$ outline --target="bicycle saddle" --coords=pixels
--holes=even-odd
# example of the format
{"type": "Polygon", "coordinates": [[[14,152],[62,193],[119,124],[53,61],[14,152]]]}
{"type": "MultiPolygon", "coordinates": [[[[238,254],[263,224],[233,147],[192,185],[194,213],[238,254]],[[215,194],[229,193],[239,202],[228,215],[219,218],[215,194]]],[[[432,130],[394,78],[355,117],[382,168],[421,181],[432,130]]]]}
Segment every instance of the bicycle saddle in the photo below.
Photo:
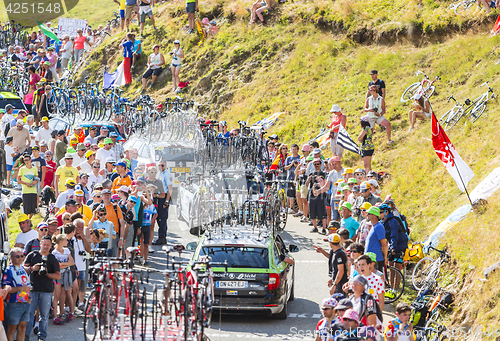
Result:
{"type": "Polygon", "coordinates": [[[178,244],[174,246],[173,249],[174,250],[177,252],[181,252],[185,250],[185,248],[182,244],[178,244]]]}
{"type": "Polygon", "coordinates": [[[125,250],[127,250],[127,252],[131,253],[136,252],[140,250],[138,247],[131,247],[133,246],[129,247],[125,250]]]}

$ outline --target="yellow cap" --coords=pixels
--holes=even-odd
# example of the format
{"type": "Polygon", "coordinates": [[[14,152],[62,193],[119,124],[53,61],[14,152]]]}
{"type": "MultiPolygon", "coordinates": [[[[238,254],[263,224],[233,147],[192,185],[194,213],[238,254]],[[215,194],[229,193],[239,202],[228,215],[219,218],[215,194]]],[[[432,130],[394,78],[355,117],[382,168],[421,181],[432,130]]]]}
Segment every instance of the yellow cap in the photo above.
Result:
{"type": "Polygon", "coordinates": [[[102,142],[98,144],[99,149],[100,148],[103,148],[104,146],[104,145],[102,142]]]}
{"type": "Polygon", "coordinates": [[[354,173],[354,169],[352,168],[347,168],[343,171],[345,172],[341,175],[344,176],[347,174],[352,174],[354,173]]]}
{"type": "Polygon", "coordinates": [[[368,202],[364,202],[360,207],[360,209],[363,209],[368,210],[372,205],[368,202]]]}
{"type": "Polygon", "coordinates": [[[43,116],[45,117],[42,117],[41,121],[43,122],[44,121],[49,121],[48,117],[47,116],[43,116]]]}
{"type": "Polygon", "coordinates": [[[23,221],[29,220],[29,219],[28,215],[27,215],[23,213],[24,214],[21,214],[18,218],[18,223],[25,222],[23,221]]]}
{"type": "Polygon", "coordinates": [[[95,152],[91,150],[88,150],[85,154],[85,158],[89,158],[91,155],[95,154],[95,152]]]}
{"type": "Polygon", "coordinates": [[[65,183],[65,185],[74,186],[76,185],[76,183],[74,179],[70,178],[68,178],[65,183]]]}

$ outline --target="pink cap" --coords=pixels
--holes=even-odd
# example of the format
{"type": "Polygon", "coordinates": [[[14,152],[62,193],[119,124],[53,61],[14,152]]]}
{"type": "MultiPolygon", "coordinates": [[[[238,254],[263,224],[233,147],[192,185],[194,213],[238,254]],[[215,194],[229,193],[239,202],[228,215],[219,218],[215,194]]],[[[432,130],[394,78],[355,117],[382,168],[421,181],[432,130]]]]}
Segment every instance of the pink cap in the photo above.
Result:
{"type": "Polygon", "coordinates": [[[309,144],[304,144],[302,147],[302,151],[310,152],[311,150],[311,148],[309,144]]]}
{"type": "Polygon", "coordinates": [[[340,162],[341,160],[340,156],[334,156],[330,158],[330,161],[333,162],[340,162]]]}
{"type": "Polygon", "coordinates": [[[344,313],[343,318],[344,319],[350,319],[356,321],[359,325],[359,316],[357,312],[352,309],[349,309],[344,313]]]}
{"type": "Polygon", "coordinates": [[[313,159],[313,162],[322,162],[322,159],[320,158],[317,158],[313,159]]]}

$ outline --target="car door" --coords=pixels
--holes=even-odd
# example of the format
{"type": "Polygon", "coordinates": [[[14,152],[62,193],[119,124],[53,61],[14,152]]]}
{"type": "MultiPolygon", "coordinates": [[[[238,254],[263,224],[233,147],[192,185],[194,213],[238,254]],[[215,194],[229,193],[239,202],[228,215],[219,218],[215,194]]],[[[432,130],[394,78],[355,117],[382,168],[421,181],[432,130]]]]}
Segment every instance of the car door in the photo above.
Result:
{"type": "MultiPolygon", "coordinates": [[[[286,267],[284,271],[285,277],[286,277],[287,287],[288,290],[292,290],[291,289],[293,282],[293,265],[283,262],[284,263],[286,267]]],[[[277,235],[275,239],[276,241],[275,243],[281,258],[290,256],[289,255],[284,242],[281,237],[281,236],[277,235]]]]}

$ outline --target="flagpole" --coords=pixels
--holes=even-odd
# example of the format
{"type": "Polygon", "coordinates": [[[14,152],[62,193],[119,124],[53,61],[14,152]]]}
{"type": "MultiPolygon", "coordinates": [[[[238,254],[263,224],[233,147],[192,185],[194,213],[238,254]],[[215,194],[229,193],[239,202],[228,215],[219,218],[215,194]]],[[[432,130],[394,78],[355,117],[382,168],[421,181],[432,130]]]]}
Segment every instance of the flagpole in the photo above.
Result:
{"type": "MultiPolygon", "coordinates": [[[[455,167],[458,174],[463,185],[467,196],[470,202],[471,206],[473,206],[473,204],[467,189],[465,184],[462,178],[461,174],[459,170],[459,167],[455,167]]],[[[453,153],[450,152],[451,157],[455,165],[456,165],[454,155],[453,157],[453,153]]]]}

